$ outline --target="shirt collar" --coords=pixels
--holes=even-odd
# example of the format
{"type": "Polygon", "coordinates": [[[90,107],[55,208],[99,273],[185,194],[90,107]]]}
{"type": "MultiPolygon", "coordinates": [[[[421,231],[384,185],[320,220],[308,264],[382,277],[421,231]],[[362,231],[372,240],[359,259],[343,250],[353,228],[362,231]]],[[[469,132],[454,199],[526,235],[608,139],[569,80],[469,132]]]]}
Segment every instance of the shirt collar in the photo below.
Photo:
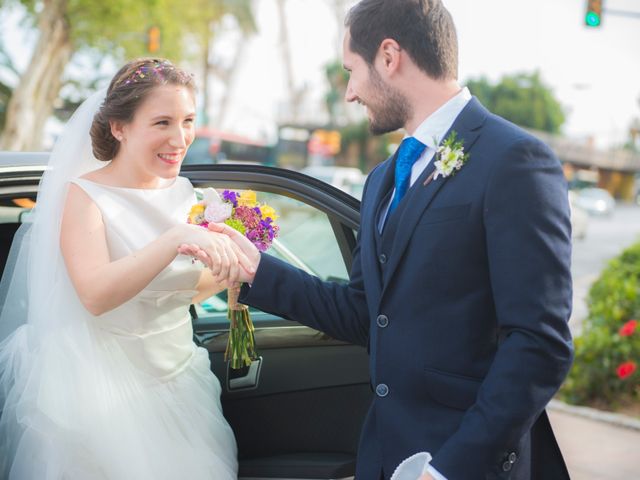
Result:
{"type": "Polygon", "coordinates": [[[457,117],[471,99],[471,94],[466,86],[462,90],[444,104],[437,110],[429,116],[418,126],[413,135],[417,139],[423,143],[429,148],[436,149],[437,145],[436,141],[440,142],[457,117]]]}

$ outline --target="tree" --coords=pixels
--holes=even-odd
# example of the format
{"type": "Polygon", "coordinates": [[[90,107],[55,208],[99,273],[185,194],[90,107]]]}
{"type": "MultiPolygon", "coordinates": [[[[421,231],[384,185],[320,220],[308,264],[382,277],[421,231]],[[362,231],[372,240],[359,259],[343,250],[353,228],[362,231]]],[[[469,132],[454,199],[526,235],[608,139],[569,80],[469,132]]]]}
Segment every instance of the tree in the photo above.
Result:
{"type": "MultiPolygon", "coordinates": [[[[636,153],[640,153],[640,116],[635,116],[631,121],[629,127],[629,134],[628,139],[625,143],[622,148],[636,153]]],[[[639,96],[636,103],[640,106],[640,98],[639,96]]]]}
{"type": "Polygon", "coordinates": [[[497,84],[491,84],[484,76],[477,79],[470,79],[466,83],[470,91],[491,111],[523,127],[539,130],[551,133],[559,133],[566,118],[562,107],[550,88],[544,84],[538,71],[530,74],[524,73],[503,76],[497,84]]]}
{"type": "Polygon", "coordinates": [[[40,148],[44,124],[51,114],[62,85],[65,68],[75,54],[91,52],[100,56],[111,56],[117,60],[146,55],[146,34],[150,26],[159,27],[161,34],[161,43],[157,55],[176,60],[182,60],[202,49],[193,32],[202,31],[211,16],[221,18],[234,2],[230,0],[200,0],[192,2],[183,2],[179,0],[111,0],[104,2],[88,0],[1,0],[0,6],[19,3],[26,9],[28,25],[38,28],[39,37],[26,69],[21,76],[7,107],[5,128],[0,143],[0,148],[6,150],[36,150],[40,148]]]}
{"type": "Polygon", "coordinates": [[[640,117],[635,117],[631,122],[629,128],[629,135],[628,139],[623,146],[623,149],[631,151],[636,153],[640,153],[640,117]]]}
{"type": "MultiPolygon", "coordinates": [[[[222,125],[225,119],[231,95],[229,93],[233,78],[238,69],[246,47],[247,47],[247,37],[256,32],[257,28],[253,14],[251,0],[223,0],[222,4],[223,8],[218,10],[204,9],[208,14],[201,17],[200,30],[195,32],[199,44],[203,45],[201,56],[203,68],[202,90],[203,96],[203,123],[207,125],[211,124],[222,125]],[[235,26],[239,33],[235,40],[235,49],[231,55],[231,63],[225,63],[222,58],[212,58],[214,40],[224,31],[225,27],[223,20],[225,15],[232,17],[235,22],[235,26]],[[211,117],[208,112],[209,104],[209,77],[212,73],[223,85],[225,94],[221,98],[215,117],[211,117]]],[[[211,0],[198,0],[204,4],[211,0]]]]}
{"type": "Polygon", "coordinates": [[[329,90],[325,96],[325,101],[330,118],[330,123],[336,126],[339,122],[340,113],[343,109],[344,99],[349,79],[349,74],[344,68],[340,60],[336,60],[325,66],[325,73],[329,86],[329,90]]]}
{"type": "MultiPolygon", "coordinates": [[[[4,127],[8,104],[13,91],[13,89],[10,84],[3,80],[0,80],[0,132],[4,127]]],[[[3,74],[8,75],[7,74],[15,80],[19,78],[20,74],[16,69],[10,57],[6,52],[6,48],[0,38],[0,67],[2,70],[3,74]]]]}

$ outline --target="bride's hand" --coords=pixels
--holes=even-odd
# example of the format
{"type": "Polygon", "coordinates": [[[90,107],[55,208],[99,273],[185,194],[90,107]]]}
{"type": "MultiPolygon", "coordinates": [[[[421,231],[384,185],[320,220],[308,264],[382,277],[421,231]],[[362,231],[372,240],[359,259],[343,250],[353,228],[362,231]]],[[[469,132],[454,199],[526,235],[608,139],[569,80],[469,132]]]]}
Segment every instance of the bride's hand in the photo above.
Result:
{"type": "Polygon", "coordinates": [[[193,260],[199,260],[208,267],[210,266],[211,260],[208,256],[205,251],[198,246],[194,244],[183,244],[178,247],[178,253],[184,255],[193,257],[193,260]]]}
{"type": "Polygon", "coordinates": [[[188,254],[201,261],[210,268],[212,274],[217,282],[223,284],[230,281],[242,281],[243,278],[252,273],[252,263],[243,251],[225,235],[209,231],[199,226],[185,224],[176,227],[178,241],[177,252],[188,254]]]}
{"type": "Polygon", "coordinates": [[[233,245],[237,247],[249,263],[249,268],[244,269],[246,274],[240,277],[240,281],[245,282],[252,283],[260,261],[260,253],[253,243],[241,233],[226,224],[220,223],[210,223],[208,227],[210,231],[219,233],[231,240],[233,245]]]}

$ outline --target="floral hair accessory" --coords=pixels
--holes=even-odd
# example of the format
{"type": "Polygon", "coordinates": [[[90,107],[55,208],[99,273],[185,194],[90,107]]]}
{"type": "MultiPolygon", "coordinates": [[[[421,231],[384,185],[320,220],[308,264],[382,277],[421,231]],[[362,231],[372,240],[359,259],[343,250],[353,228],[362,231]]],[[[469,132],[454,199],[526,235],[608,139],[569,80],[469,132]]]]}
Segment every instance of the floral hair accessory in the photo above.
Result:
{"type": "Polygon", "coordinates": [[[136,69],[134,73],[124,80],[119,83],[119,86],[139,83],[153,77],[159,78],[163,82],[166,80],[166,72],[173,71],[185,82],[193,78],[193,74],[188,74],[179,69],[176,68],[173,64],[166,60],[153,60],[151,65],[143,65],[136,69]]]}

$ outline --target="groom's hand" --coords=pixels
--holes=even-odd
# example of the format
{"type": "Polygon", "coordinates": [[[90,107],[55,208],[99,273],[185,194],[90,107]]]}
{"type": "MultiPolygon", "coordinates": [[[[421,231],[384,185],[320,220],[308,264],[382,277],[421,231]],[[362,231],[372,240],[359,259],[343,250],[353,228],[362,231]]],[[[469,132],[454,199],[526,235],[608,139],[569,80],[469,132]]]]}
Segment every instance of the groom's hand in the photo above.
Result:
{"type": "Polygon", "coordinates": [[[430,475],[427,473],[426,473],[422,475],[416,480],[434,480],[434,478],[430,475]]]}
{"type": "Polygon", "coordinates": [[[248,265],[241,261],[241,267],[237,281],[251,283],[253,282],[260,260],[260,253],[252,242],[239,232],[227,225],[222,223],[210,223],[208,227],[210,231],[223,234],[228,236],[240,250],[248,260],[248,265]]]}

